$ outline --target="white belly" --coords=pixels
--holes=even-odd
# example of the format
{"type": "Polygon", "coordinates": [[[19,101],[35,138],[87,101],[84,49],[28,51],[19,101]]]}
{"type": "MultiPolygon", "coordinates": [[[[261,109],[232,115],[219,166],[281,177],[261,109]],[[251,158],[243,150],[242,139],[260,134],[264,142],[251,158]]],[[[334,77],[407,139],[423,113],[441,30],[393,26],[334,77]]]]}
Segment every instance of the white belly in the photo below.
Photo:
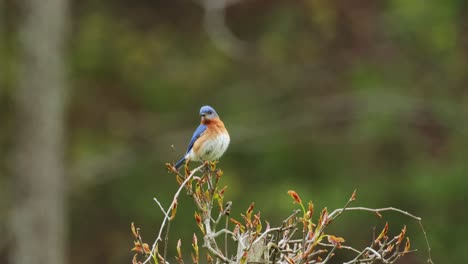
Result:
{"type": "Polygon", "coordinates": [[[218,160],[224,153],[228,147],[230,142],[230,138],[228,134],[223,134],[216,137],[215,139],[206,141],[200,148],[197,156],[194,152],[193,154],[193,148],[190,152],[188,156],[189,159],[195,161],[209,161],[218,160]]]}

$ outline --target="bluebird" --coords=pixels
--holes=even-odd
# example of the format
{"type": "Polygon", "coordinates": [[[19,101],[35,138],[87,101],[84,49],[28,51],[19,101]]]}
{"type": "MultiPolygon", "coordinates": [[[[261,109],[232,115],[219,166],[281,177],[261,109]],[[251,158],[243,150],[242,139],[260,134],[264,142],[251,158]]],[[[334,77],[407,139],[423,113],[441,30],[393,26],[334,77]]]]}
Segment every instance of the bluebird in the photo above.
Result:
{"type": "Polygon", "coordinates": [[[210,106],[204,106],[200,108],[201,123],[195,131],[189,143],[186,153],[175,165],[177,170],[187,161],[211,161],[218,160],[224,153],[228,147],[230,142],[230,137],[223,123],[220,119],[214,108],[210,106]]]}

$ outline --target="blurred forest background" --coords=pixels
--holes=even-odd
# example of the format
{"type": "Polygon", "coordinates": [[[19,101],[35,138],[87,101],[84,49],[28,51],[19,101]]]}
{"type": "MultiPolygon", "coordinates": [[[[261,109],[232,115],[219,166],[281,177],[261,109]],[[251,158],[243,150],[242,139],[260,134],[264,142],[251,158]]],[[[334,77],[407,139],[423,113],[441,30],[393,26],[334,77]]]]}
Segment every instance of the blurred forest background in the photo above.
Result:
{"type": "MultiPolygon", "coordinates": [[[[15,1],[2,0],[0,9],[0,263],[23,263],[18,256],[34,250],[21,251],[21,221],[28,217],[15,218],[15,210],[22,205],[22,197],[41,184],[43,193],[53,192],[36,214],[49,219],[61,238],[50,244],[45,240],[41,250],[59,251],[56,263],[131,263],[131,222],[142,228],[144,239],[152,244],[163,215],[152,199],[155,195],[167,206],[178,185],[163,164],[177,160],[185,150],[188,141],[199,121],[198,112],[201,105],[209,104],[216,108],[231,134],[232,143],[219,165],[225,173],[221,183],[228,186],[225,200],[233,200],[233,215],[239,215],[253,201],[263,217],[276,225],[295,208],[286,192],[293,188],[306,200],[313,200],[317,208],[333,209],[342,206],[354,189],[358,189],[356,205],[372,207],[398,207],[423,218],[436,263],[465,263],[468,256],[468,212],[466,204],[468,181],[468,2],[459,0],[407,1],[246,0],[242,1],[188,0],[15,1]],[[20,110],[36,100],[53,107],[51,112],[30,110],[31,116],[42,113],[42,119],[24,118],[20,110]],[[36,49],[41,59],[29,61],[23,50],[36,49]],[[44,133],[35,138],[36,148],[28,152],[27,141],[38,131],[44,133]],[[27,17],[32,8],[43,8],[44,21],[39,17],[27,17]],[[26,149],[28,159],[18,158],[17,154],[26,149]],[[58,51],[58,58],[40,50],[58,51]],[[49,122],[53,124],[43,130],[35,128],[49,122]],[[24,179],[34,179],[26,185],[24,179]]],[[[364,247],[372,237],[372,226],[380,229],[388,220],[395,235],[407,223],[413,247],[420,250],[402,259],[399,263],[425,263],[426,253],[423,236],[416,222],[401,215],[386,212],[381,220],[373,214],[348,212],[332,227],[334,234],[342,236],[357,247],[364,247]]],[[[169,256],[173,256],[177,237],[181,239],[188,252],[193,232],[197,232],[191,202],[184,197],[179,203],[178,216],[172,227],[169,256]]],[[[31,242],[45,234],[39,224],[28,235],[31,242]]],[[[338,255],[336,261],[347,257],[338,255]]]]}

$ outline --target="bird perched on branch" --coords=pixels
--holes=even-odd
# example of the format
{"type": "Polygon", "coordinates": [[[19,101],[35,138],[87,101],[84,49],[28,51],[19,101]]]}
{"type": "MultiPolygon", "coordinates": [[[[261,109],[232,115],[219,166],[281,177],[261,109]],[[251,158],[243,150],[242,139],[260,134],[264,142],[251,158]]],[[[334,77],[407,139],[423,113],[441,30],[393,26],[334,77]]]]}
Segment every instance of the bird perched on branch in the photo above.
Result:
{"type": "Polygon", "coordinates": [[[192,161],[213,161],[219,159],[227,149],[230,142],[230,137],[223,123],[220,119],[214,108],[210,106],[203,106],[200,110],[201,122],[200,124],[194,133],[191,139],[185,154],[175,165],[177,171],[185,162],[192,161]]]}

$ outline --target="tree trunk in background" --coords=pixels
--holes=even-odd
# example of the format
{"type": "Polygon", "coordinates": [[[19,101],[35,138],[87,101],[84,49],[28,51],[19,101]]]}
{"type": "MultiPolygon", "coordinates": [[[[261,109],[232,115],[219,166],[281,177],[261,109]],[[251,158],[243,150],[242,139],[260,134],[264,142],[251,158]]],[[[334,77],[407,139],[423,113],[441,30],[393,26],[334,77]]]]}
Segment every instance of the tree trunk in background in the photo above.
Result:
{"type": "Polygon", "coordinates": [[[10,257],[11,263],[20,264],[61,264],[66,262],[66,250],[67,246],[66,233],[66,192],[64,172],[64,119],[65,97],[65,76],[64,45],[67,26],[68,10],[68,0],[50,0],[46,1],[32,0],[25,0],[20,30],[20,59],[17,90],[15,90],[18,115],[16,121],[18,127],[15,157],[15,192],[11,225],[14,240],[11,246],[10,257]]]}

